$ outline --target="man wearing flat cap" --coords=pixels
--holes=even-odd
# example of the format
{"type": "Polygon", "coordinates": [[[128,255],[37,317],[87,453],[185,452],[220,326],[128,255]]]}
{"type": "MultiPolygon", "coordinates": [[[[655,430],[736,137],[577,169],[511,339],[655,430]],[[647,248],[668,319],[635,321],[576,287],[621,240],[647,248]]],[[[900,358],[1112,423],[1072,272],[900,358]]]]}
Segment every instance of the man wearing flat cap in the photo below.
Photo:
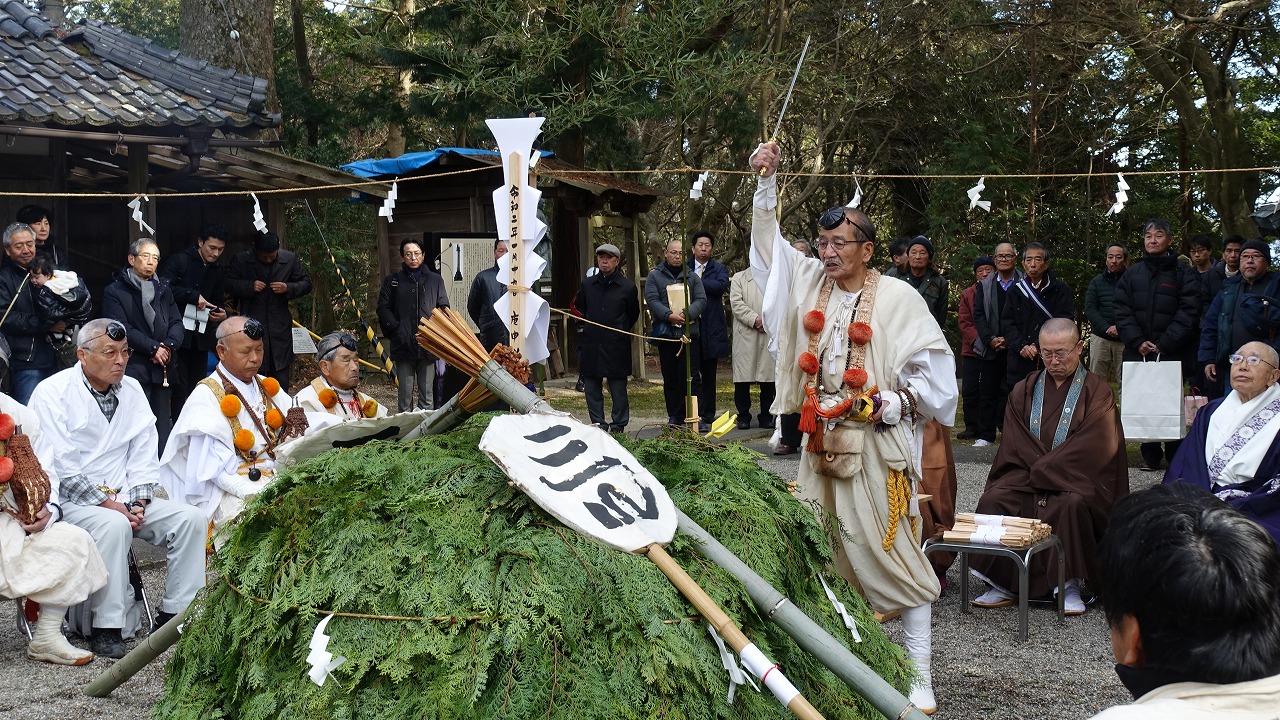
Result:
{"type": "MultiPolygon", "coordinates": [[[[1263,240],[1256,238],[1245,242],[1240,253],[1239,273],[1226,279],[1221,290],[1212,301],[1204,317],[1199,343],[1198,360],[1205,365],[1206,379],[1217,382],[1229,367],[1227,357],[1233,350],[1253,341],[1262,342],[1276,348],[1280,347],[1280,273],[1270,271],[1270,248],[1263,240]]],[[[1228,389],[1227,384],[1218,382],[1218,389],[1228,389]]]]}
{"type": "Polygon", "coordinates": [[[335,331],[322,338],[317,344],[316,358],[320,375],[295,395],[295,401],[307,412],[325,413],[336,416],[342,420],[386,417],[387,409],[369,396],[359,392],[357,388],[361,380],[358,346],[355,336],[345,331],[335,331]]]}
{"type": "Polygon", "coordinates": [[[620,272],[621,252],[617,246],[606,243],[596,249],[596,262],[599,272],[585,279],[574,299],[574,307],[586,322],[580,337],[580,369],[591,423],[613,433],[622,433],[629,421],[629,404],[627,394],[627,380],[632,371],[631,337],[625,333],[632,329],[640,315],[638,293],[634,283],[620,272]],[[607,378],[612,407],[611,418],[606,423],[603,402],[603,383],[607,378]]]}

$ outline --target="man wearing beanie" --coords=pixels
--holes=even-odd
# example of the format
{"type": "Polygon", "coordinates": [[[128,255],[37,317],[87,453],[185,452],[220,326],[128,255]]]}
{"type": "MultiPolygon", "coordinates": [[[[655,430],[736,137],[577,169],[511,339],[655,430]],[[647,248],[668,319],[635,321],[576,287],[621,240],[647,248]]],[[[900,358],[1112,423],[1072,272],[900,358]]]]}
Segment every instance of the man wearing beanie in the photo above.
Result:
{"type": "Polygon", "coordinates": [[[896,267],[889,270],[885,275],[906,281],[914,287],[924,299],[939,326],[945,328],[946,315],[949,296],[949,285],[933,261],[934,249],[930,240],[924,236],[918,236],[906,242],[906,268],[896,267]]]}
{"type": "Polygon", "coordinates": [[[1226,358],[1233,351],[1252,341],[1258,341],[1280,348],[1280,273],[1270,271],[1270,248],[1261,238],[1255,238],[1244,242],[1240,255],[1239,273],[1226,279],[1221,292],[1214,298],[1205,314],[1199,342],[1198,360],[1205,364],[1205,376],[1214,383],[1213,397],[1220,397],[1225,384],[1220,382],[1230,368],[1226,358]]]}
{"type": "Polygon", "coordinates": [[[962,393],[965,429],[957,436],[961,439],[977,439],[980,425],[981,389],[984,384],[998,383],[1002,381],[1003,372],[998,372],[987,363],[983,362],[976,349],[980,341],[974,318],[974,302],[979,284],[986,276],[995,271],[995,264],[993,258],[984,255],[978,258],[973,265],[975,279],[973,284],[962,291],[959,301],[958,319],[961,336],[962,376],[962,393]]]}
{"type": "Polygon", "coordinates": [[[288,390],[293,359],[292,320],[289,302],[309,294],[312,289],[312,281],[296,254],[280,248],[280,239],[274,232],[266,231],[255,236],[252,250],[238,253],[227,268],[226,287],[230,295],[237,299],[241,314],[258,320],[267,330],[263,340],[263,356],[260,374],[275,378],[284,389],[288,390]]]}
{"type": "MultiPolygon", "coordinates": [[[[1145,224],[1143,232],[1144,258],[1125,272],[1117,284],[1113,301],[1120,338],[1125,346],[1124,361],[1160,360],[1182,362],[1184,379],[1189,375],[1195,360],[1198,337],[1194,331],[1200,315],[1199,275],[1194,269],[1178,262],[1176,254],[1170,250],[1171,241],[1170,226],[1167,220],[1153,219],[1145,224]]],[[[1159,470],[1165,457],[1172,459],[1179,441],[1168,441],[1162,449],[1160,442],[1144,442],[1141,446],[1143,463],[1140,469],[1159,470]]]]}

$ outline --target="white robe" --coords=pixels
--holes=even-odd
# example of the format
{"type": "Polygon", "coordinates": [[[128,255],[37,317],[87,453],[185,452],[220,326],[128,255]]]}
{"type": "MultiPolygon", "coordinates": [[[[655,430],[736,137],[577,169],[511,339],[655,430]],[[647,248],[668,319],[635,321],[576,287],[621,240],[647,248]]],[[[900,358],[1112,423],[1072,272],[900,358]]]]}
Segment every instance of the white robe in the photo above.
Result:
{"type": "MultiPolygon", "coordinates": [[[[326,386],[324,380],[318,377],[309,384],[298,391],[294,398],[298,405],[309,413],[323,413],[335,416],[340,421],[362,419],[363,415],[352,415],[348,410],[344,410],[344,405],[340,403],[331,408],[327,408],[319,401],[317,383],[322,388],[326,386]]],[[[384,405],[378,402],[374,418],[386,417],[388,413],[384,405]]],[[[343,393],[335,389],[341,399],[343,393]]],[[[362,397],[369,398],[366,394],[361,393],[362,397]]],[[[349,391],[346,398],[350,398],[349,391]]]]}
{"type": "MultiPolygon", "coordinates": [[[[0,597],[13,598],[26,597],[36,602],[57,607],[66,607],[79,603],[106,584],[108,574],[92,538],[86,531],[65,522],[51,522],[41,531],[27,536],[19,522],[7,513],[0,513],[0,597]]],[[[0,394],[0,411],[9,414],[34,443],[40,436],[39,421],[33,412],[7,395],[0,394]]],[[[13,504],[13,494],[6,483],[4,491],[6,502],[13,504]]]]}
{"type": "MultiPolygon", "coordinates": [[[[1214,456],[1235,434],[1240,427],[1249,421],[1264,408],[1280,397],[1280,384],[1272,384],[1248,402],[1243,402],[1238,392],[1231,390],[1210,418],[1206,434],[1205,458],[1212,464],[1214,456]]],[[[1280,430],[1280,413],[1276,413],[1228,460],[1220,473],[1212,479],[1215,485],[1232,485],[1253,479],[1280,430]]]]}
{"type": "MultiPolygon", "coordinates": [[[[900,280],[880,277],[870,321],[872,332],[865,363],[869,385],[879,385],[884,403],[882,421],[891,426],[884,432],[874,432],[871,425],[844,420],[857,434],[854,447],[861,457],[852,476],[837,478],[817,474],[806,451],[797,478],[800,498],[818,501],[838,518],[844,532],[834,539],[835,565],[844,577],[859,586],[874,609],[883,612],[923,605],[937,598],[941,586],[904,518],[888,553],[880,547],[888,527],[887,481],[890,470],[903,470],[911,480],[913,497],[920,480],[924,422],[932,418],[947,426],[953,425],[958,396],[954,359],[941,330],[916,290],[900,280]],[[901,422],[904,412],[895,389],[909,387],[917,402],[918,422],[901,422]]],[[[764,294],[763,316],[771,351],[777,355],[777,392],[772,414],[798,413],[805,398],[805,375],[798,367],[798,355],[808,349],[809,335],[802,325],[805,313],[814,309],[825,278],[822,263],[795,250],[779,234],[776,219],[776,177],[760,179],[754,202],[751,257],[753,278],[764,294]]],[[[832,292],[818,348],[827,350],[822,382],[827,387],[841,386],[853,296],[837,288],[832,292]]],[[[918,505],[912,499],[910,516],[919,517],[918,505]]]]}
{"type": "MultiPolygon", "coordinates": [[[[188,503],[202,509],[217,528],[235,518],[243,508],[246,499],[264,489],[274,478],[275,462],[265,451],[266,443],[249,413],[248,406],[265,423],[265,403],[256,383],[242,383],[220,364],[212,377],[219,381],[219,373],[229,379],[245,399],[237,416],[241,428],[253,433],[255,442],[250,451],[258,454],[252,464],[237,454],[229,419],[221,412],[219,399],[205,384],[198,384],[189,397],[172,430],[160,463],[160,481],[172,500],[188,503]],[[256,467],[262,474],[258,481],[249,480],[249,471],[256,467]]],[[[293,400],[283,388],[271,397],[277,408],[286,413],[293,400]]],[[[308,413],[308,419],[313,427],[331,423],[324,416],[308,413]]]]}
{"type": "Polygon", "coordinates": [[[32,395],[29,406],[39,420],[41,431],[39,438],[33,438],[33,446],[54,488],[54,496],[59,497],[58,489],[61,479],[83,475],[99,485],[119,490],[119,497],[128,499],[130,488],[142,485],[155,485],[159,480],[159,468],[157,459],[158,437],[149,403],[138,382],[127,375],[122,378],[117,393],[118,407],[109,422],[87,386],[81,364],[77,364],[39,383],[32,395]]]}

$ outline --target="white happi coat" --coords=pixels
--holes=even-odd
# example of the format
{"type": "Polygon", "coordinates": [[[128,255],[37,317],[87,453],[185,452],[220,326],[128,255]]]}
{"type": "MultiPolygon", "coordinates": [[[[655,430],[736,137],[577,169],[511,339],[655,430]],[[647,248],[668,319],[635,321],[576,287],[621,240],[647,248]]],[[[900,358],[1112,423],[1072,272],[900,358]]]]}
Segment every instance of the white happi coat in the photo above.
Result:
{"type": "MultiPolygon", "coordinates": [[[[26,597],[36,602],[56,607],[66,607],[79,603],[106,584],[108,574],[91,536],[80,528],[65,522],[51,522],[41,531],[28,536],[17,520],[7,513],[0,512],[0,597],[11,598],[26,597]]],[[[39,421],[32,411],[8,396],[0,393],[0,411],[9,414],[24,433],[30,436],[34,445],[40,436],[39,421]]],[[[5,484],[4,495],[7,503],[13,504],[12,492],[5,484]]],[[[56,494],[51,497],[51,502],[57,502],[56,494]]]]}
{"type": "MultiPolygon", "coordinates": [[[[323,378],[318,377],[299,391],[294,397],[297,404],[309,413],[322,413],[334,416],[341,421],[357,419],[362,419],[363,415],[352,415],[346,405],[340,402],[332,408],[326,408],[317,396],[320,388],[329,387],[323,378]]],[[[374,417],[379,418],[386,417],[388,413],[385,406],[381,403],[377,403],[377,408],[374,417]]],[[[341,391],[331,387],[337,393],[340,399],[350,399],[351,391],[341,391]]],[[[368,398],[365,394],[361,393],[361,397],[368,398]]]]}
{"type": "MultiPolygon", "coordinates": [[[[939,597],[940,585],[905,517],[901,520],[889,552],[881,549],[889,524],[887,488],[890,470],[904,471],[909,478],[913,497],[920,480],[924,424],[931,418],[952,426],[958,399],[954,358],[941,330],[917,291],[905,282],[882,276],[879,280],[870,321],[873,335],[866,352],[867,387],[878,384],[884,404],[882,419],[889,427],[876,433],[869,424],[846,420],[841,425],[853,431],[857,470],[848,477],[827,477],[815,471],[807,450],[801,460],[797,480],[800,497],[819,502],[838,517],[843,532],[832,538],[836,569],[861,588],[872,608],[882,612],[924,605],[939,597]],[[909,422],[894,389],[908,387],[917,401],[918,421],[909,422]]],[[[754,199],[751,263],[754,280],[764,294],[763,315],[770,346],[777,358],[776,398],[772,410],[774,415],[799,412],[805,397],[805,375],[798,367],[798,357],[809,347],[809,334],[803,327],[803,315],[814,308],[826,279],[822,263],[795,250],[778,232],[776,216],[776,176],[759,179],[754,199]]],[[[832,291],[818,348],[827,351],[821,380],[827,388],[841,385],[854,297],[837,288],[832,291]]],[[[920,528],[918,504],[912,499],[910,514],[920,528]]]]}
{"type": "MultiPolygon", "coordinates": [[[[160,463],[160,481],[172,500],[191,504],[202,509],[218,528],[238,515],[248,498],[265,488],[274,478],[275,462],[265,451],[265,441],[249,413],[249,406],[265,426],[265,402],[256,382],[242,383],[220,363],[212,376],[216,382],[227,377],[244,398],[237,418],[242,428],[253,433],[255,441],[251,451],[257,453],[256,462],[250,463],[237,454],[229,418],[222,414],[219,400],[205,384],[198,384],[192,392],[172,430],[160,463]],[[262,474],[259,480],[251,481],[247,475],[255,466],[262,474]]],[[[292,406],[292,399],[282,387],[271,399],[283,414],[292,406]]],[[[332,423],[319,415],[308,413],[308,419],[312,426],[332,423]]]]}

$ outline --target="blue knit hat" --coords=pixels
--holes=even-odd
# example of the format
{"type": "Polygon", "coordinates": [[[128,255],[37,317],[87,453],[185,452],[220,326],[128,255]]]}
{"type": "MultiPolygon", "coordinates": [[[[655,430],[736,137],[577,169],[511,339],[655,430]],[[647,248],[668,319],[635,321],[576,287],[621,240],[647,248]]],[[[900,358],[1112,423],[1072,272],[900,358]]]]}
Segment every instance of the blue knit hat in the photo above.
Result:
{"type": "Polygon", "coordinates": [[[973,270],[976,272],[980,267],[985,266],[996,267],[993,259],[989,256],[984,255],[977,258],[973,265],[973,270]]]}
{"type": "Polygon", "coordinates": [[[930,259],[932,259],[934,255],[934,248],[929,238],[922,235],[916,237],[909,242],[905,251],[909,253],[912,248],[917,245],[923,246],[926,250],[930,259]]]}

